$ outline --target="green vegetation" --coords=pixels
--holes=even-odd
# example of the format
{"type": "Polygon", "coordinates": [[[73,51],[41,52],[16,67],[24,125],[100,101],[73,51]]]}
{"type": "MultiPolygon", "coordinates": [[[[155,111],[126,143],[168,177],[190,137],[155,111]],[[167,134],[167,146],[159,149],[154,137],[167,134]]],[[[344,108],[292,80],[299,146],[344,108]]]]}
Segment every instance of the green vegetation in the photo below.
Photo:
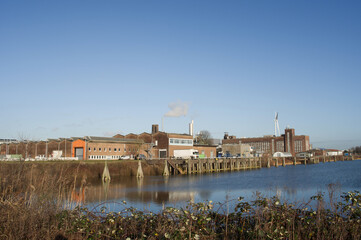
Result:
{"type": "Polygon", "coordinates": [[[324,198],[322,194],[312,197],[308,203],[304,203],[297,206],[281,201],[277,197],[265,198],[259,195],[252,201],[246,202],[241,198],[236,201],[235,208],[228,212],[224,210],[227,203],[221,205],[210,202],[190,203],[183,209],[167,208],[160,212],[154,213],[140,210],[130,207],[124,202],[124,210],[120,212],[112,212],[108,213],[104,207],[97,212],[93,210],[80,207],[68,210],[66,203],[70,201],[72,189],[85,181],[79,174],[79,169],[74,171],[74,175],[65,174],[69,169],[65,168],[55,172],[46,171],[39,175],[35,165],[15,164],[5,168],[0,163],[0,239],[361,239],[361,195],[358,191],[345,193],[341,197],[342,201],[328,203],[329,208],[325,208],[324,198]]]}

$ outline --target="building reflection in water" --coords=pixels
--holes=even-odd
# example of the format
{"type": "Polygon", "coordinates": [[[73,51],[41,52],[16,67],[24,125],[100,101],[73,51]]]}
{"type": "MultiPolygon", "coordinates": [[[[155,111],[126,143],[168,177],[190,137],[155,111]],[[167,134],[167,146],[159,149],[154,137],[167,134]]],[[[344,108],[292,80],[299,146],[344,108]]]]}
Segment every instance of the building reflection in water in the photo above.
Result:
{"type": "MultiPolygon", "coordinates": [[[[86,203],[119,202],[124,200],[136,203],[142,203],[146,204],[151,203],[162,204],[194,201],[196,193],[195,191],[180,190],[180,191],[175,190],[171,191],[169,189],[169,177],[160,178],[150,182],[148,178],[130,178],[123,178],[117,181],[105,182],[98,182],[96,181],[91,183],[86,192],[86,203]]],[[[172,184],[177,186],[177,181],[172,184]]]]}

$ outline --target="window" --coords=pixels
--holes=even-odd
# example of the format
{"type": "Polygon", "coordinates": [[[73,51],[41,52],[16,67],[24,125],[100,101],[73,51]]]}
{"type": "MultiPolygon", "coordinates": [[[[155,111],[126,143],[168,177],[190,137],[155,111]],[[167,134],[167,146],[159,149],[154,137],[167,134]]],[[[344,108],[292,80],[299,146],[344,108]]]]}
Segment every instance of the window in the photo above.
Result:
{"type": "Polygon", "coordinates": [[[104,152],[106,152],[106,150],[108,149],[104,148],[104,152]]]}
{"type": "Polygon", "coordinates": [[[111,152],[111,148],[109,148],[109,152],[111,152]]]}
{"type": "Polygon", "coordinates": [[[99,152],[101,152],[101,148],[99,148],[99,152]]]}
{"type": "Polygon", "coordinates": [[[122,149],[118,148],[118,152],[122,151],[120,150],[122,149]]]}
{"type": "Polygon", "coordinates": [[[169,144],[172,145],[178,145],[189,146],[193,146],[193,140],[189,139],[184,139],[170,138],[169,140],[169,144]]]}
{"type": "Polygon", "coordinates": [[[117,148],[114,148],[114,152],[117,152],[117,148]]]}
{"type": "Polygon", "coordinates": [[[91,150],[90,146],[88,150],[91,151],[91,150]]]}

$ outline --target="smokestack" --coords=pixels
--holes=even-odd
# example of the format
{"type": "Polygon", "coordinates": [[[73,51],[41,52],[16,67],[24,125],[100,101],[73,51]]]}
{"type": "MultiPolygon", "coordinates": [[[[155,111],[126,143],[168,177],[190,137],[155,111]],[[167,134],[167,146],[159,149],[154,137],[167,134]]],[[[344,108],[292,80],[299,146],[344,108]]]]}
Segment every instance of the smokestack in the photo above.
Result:
{"type": "Polygon", "coordinates": [[[159,125],[157,124],[153,124],[152,127],[152,134],[154,134],[158,132],[159,130],[159,125]]]}
{"type": "Polygon", "coordinates": [[[194,128],[193,127],[194,123],[193,119],[189,125],[189,135],[193,136],[194,128]]]}

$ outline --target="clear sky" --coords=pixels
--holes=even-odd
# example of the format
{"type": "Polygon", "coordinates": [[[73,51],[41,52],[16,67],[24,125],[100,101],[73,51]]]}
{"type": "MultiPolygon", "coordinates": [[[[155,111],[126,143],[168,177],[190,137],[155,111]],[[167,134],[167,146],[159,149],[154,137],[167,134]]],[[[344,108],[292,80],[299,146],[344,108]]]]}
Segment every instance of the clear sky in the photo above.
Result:
{"type": "Polygon", "coordinates": [[[309,135],[314,147],[347,148],[361,144],[361,0],[336,1],[328,0],[289,1],[267,0],[232,1],[192,0],[96,1],[0,0],[0,81],[1,85],[0,118],[0,138],[16,138],[20,136],[35,140],[50,138],[80,136],[110,136],[117,134],[151,132],[151,124],[159,124],[167,132],[188,133],[188,123],[193,119],[195,131],[208,130],[215,138],[222,138],[224,132],[241,137],[253,137],[274,134],[274,113],[278,112],[281,131],[288,126],[294,128],[297,135],[309,135]]]}

